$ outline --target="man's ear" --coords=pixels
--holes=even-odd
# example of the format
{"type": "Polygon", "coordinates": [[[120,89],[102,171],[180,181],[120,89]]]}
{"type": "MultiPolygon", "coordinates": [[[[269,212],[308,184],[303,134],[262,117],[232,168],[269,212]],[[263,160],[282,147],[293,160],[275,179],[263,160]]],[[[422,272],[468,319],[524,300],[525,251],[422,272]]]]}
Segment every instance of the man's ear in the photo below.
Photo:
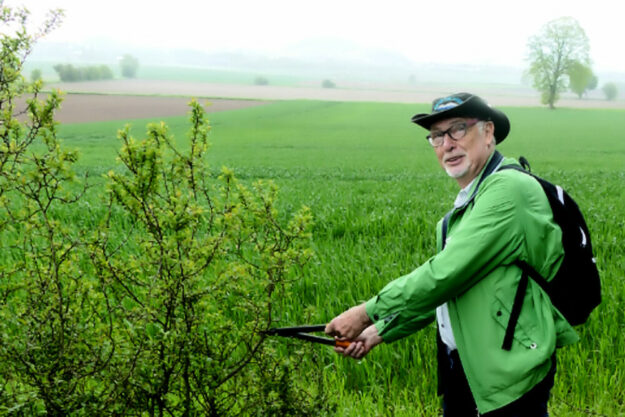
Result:
{"type": "Polygon", "coordinates": [[[494,123],[491,121],[487,121],[485,122],[484,123],[484,134],[486,135],[488,146],[494,145],[493,146],[497,143],[496,142],[494,134],[495,128],[494,123]]]}

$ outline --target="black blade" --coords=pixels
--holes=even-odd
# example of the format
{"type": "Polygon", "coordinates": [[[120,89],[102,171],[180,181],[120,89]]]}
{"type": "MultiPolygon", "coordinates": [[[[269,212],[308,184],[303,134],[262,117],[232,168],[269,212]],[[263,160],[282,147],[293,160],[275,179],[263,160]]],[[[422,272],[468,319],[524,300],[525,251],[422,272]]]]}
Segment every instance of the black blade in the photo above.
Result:
{"type": "Polygon", "coordinates": [[[334,346],[335,345],[335,341],[334,339],[316,336],[304,333],[296,333],[291,336],[297,338],[311,342],[317,343],[334,346]]]}
{"type": "Polygon", "coordinates": [[[289,327],[275,328],[270,329],[264,332],[265,333],[270,335],[293,336],[297,333],[316,332],[325,330],[325,324],[320,324],[318,325],[310,325],[289,327]]]}

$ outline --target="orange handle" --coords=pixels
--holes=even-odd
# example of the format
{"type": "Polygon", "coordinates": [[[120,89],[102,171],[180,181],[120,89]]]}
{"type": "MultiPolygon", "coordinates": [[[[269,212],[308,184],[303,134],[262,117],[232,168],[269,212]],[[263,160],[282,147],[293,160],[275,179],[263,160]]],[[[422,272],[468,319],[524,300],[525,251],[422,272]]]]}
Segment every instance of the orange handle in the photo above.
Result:
{"type": "Polygon", "coordinates": [[[346,341],[336,340],[335,342],[335,346],[340,347],[347,348],[351,343],[350,341],[346,341]]]}

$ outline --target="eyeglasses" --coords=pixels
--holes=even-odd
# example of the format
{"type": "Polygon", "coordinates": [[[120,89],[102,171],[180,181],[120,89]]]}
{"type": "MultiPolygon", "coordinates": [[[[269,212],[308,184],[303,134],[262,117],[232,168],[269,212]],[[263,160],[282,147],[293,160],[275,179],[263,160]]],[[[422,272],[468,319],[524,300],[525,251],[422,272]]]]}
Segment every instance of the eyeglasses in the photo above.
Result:
{"type": "Polygon", "coordinates": [[[444,138],[447,133],[452,140],[457,141],[463,138],[466,134],[469,128],[479,122],[479,119],[472,119],[465,122],[460,122],[454,124],[444,131],[435,131],[426,136],[427,140],[428,140],[432,147],[437,147],[441,146],[444,142],[444,138]]]}

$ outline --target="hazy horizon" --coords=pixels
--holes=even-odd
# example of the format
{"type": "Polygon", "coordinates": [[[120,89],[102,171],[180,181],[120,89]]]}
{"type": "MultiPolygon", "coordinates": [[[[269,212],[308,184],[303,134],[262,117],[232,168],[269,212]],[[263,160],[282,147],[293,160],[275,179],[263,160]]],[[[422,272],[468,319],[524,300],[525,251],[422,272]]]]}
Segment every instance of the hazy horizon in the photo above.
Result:
{"type": "Polygon", "coordinates": [[[317,60],[331,60],[334,55],[346,55],[350,45],[356,45],[356,51],[386,51],[415,64],[504,66],[522,68],[526,66],[527,42],[547,21],[564,16],[571,16],[578,20],[590,40],[592,65],[595,72],[625,72],[625,58],[618,52],[620,40],[625,39],[625,28],[614,3],[609,0],[597,0],[591,4],[577,0],[556,0],[548,2],[533,0],[511,3],[490,0],[433,2],[422,4],[411,1],[389,0],[382,5],[378,2],[347,0],[336,2],[320,0],[311,6],[284,0],[270,0],[262,3],[243,0],[194,2],[190,0],[167,1],[152,0],[94,2],[82,0],[11,0],[4,3],[11,6],[23,5],[31,11],[34,24],[42,21],[46,10],[60,8],[65,10],[65,16],[60,27],[40,41],[41,45],[68,42],[76,44],[96,44],[104,40],[121,43],[129,49],[159,48],[163,51],[188,49],[210,54],[229,52],[279,57],[316,56],[317,60]],[[335,43],[337,48],[318,48],[325,39],[327,44],[335,43]]]}

